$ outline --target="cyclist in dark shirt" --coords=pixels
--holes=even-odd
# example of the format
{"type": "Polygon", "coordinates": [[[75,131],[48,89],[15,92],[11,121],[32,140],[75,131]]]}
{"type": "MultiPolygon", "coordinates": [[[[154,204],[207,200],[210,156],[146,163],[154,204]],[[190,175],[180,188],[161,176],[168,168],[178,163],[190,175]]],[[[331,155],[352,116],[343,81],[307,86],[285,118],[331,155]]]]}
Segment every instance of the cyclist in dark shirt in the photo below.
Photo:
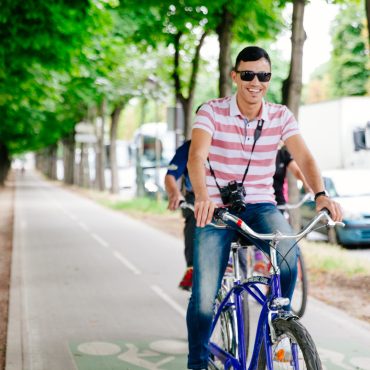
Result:
{"type": "MultiPolygon", "coordinates": [[[[194,195],[187,169],[188,156],[190,145],[190,140],[188,140],[176,150],[176,152],[169,165],[169,168],[165,177],[165,185],[169,200],[168,207],[171,210],[176,210],[179,206],[180,201],[184,200],[189,203],[194,204],[194,195]],[[184,179],[185,197],[181,192],[178,183],[178,179],[184,179]]],[[[192,285],[193,261],[193,249],[195,229],[196,222],[195,220],[193,211],[187,209],[183,209],[182,212],[185,219],[184,231],[185,247],[185,257],[187,268],[183,277],[178,287],[185,290],[190,290],[192,285]]]]}
{"type": "Polygon", "coordinates": [[[278,150],[276,161],[276,171],[273,177],[273,185],[275,192],[275,198],[278,205],[282,205],[286,203],[286,199],[284,193],[284,183],[287,171],[288,170],[297,178],[295,179],[302,181],[303,186],[306,192],[312,192],[303,174],[300,170],[297,164],[291,156],[287,149],[283,147],[278,150]]]}

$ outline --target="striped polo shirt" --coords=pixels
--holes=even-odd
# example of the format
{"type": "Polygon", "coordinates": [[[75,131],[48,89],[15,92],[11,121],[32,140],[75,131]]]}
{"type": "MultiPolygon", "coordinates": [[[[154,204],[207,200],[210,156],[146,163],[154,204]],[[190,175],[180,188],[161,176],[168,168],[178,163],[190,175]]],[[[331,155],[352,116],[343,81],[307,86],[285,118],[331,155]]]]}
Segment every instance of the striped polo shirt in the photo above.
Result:
{"type": "MultiPolygon", "coordinates": [[[[267,202],[276,204],[273,187],[273,176],[275,172],[275,163],[279,142],[299,133],[298,125],[291,111],[284,105],[270,103],[263,101],[262,108],[257,118],[250,122],[243,117],[237,105],[235,94],[234,96],[212,100],[202,105],[197,114],[193,128],[201,129],[207,131],[212,137],[211,145],[209,151],[209,160],[220,187],[226,186],[230,181],[235,180],[241,182],[249,160],[252,154],[250,165],[244,184],[246,192],[245,203],[256,203],[267,202]],[[263,119],[263,127],[259,138],[256,143],[253,153],[251,153],[254,140],[254,135],[258,122],[263,119]]],[[[210,171],[208,163],[206,163],[206,184],[210,198],[219,206],[223,204],[215,180],[210,171]]]]}

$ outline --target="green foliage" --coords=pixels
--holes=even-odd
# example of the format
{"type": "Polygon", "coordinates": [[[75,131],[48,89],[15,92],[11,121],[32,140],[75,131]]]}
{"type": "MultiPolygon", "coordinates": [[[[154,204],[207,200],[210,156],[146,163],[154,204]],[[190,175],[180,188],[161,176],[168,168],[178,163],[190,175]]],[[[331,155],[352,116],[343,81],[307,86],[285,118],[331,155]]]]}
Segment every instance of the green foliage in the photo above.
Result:
{"type": "Polygon", "coordinates": [[[56,1],[42,2],[35,0],[28,1],[2,1],[0,24],[0,37],[2,41],[0,48],[0,114],[3,119],[3,123],[0,127],[0,138],[12,153],[41,147],[56,141],[65,128],[60,121],[56,126],[54,114],[63,101],[62,96],[65,89],[65,83],[69,80],[68,72],[73,69],[73,60],[79,55],[81,46],[88,36],[88,32],[91,19],[89,12],[95,5],[86,0],[80,2],[56,1]]]}
{"type": "MultiPolygon", "coordinates": [[[[138,6],[137,1],[129,0],[122,1],[92,0],[74,1],[2,0],[0,19],[0,114],[3,120],[0,126],[0,140],[13,153],[37,149],[53,144],[73,131],[75,123],[80,121],[104,99],[108,104],[108,112],[117,106],[123,106],[134,97],[142,97],[155,100],[161,104],[173,92],[173,58],[175,37],[181,33],[180,70],[181,86],[185,97],[188,92],[192,58],[200,36],[204,32],[214,33],[221,20],[222,12],[226,10],[233,15],[233,29],[235,36],[244,41],[252,42],[259,37],[271,37],[279,27],[279,9],[274,5],[278,2],[271,0],[245,1],[237,0],[230,2],[223,0],[199,2],[195,0],[162,1],[146,0],[144,6],[138,6]]],[[[197,104],[216,96],[218,73],[208,67],[215,61],[201,60],[200,65],[205,72],[201,79],[202,87],[195,99],[197,104]]]]}
{"type": "Polygon", "coordinates": [[[114,201],[107,199],[100,199],[99,202],[108,207],[118,210],[120,210],[131,213],[139,213],[160,214],[171,213],[167,208],[167,202],[163,201],[158,202],[157,200],[147,197],[141,198],[135,198],[131,200],[125,201],[114,201]]]}
{"type": "Polygon", "coordinates": [[[342,5],[341,9],[336,18],[332,28],[332,32],[333,48],[330,71],[331,85],[331,94],[333,98],[348,96],[361,96],[367,94],[366,86],[369,80],[369,72],[370,68],[369,59],[369,47],[367,44],[367,38],[365,24],[365,18],[364,7],[362,2],[342,5]]]}
{"type": "Polygon", "coordinates": [[[269,89],[267,94],[266,99],[271,102],[281,104],[282,102],[282,86],[283,82],[286,78],[289,72],[289,62],[281,58],[279,51],[268,48],[267,41],[261,44],[268,52],[270,56],[272,63],[272,76],[269,89]]]}

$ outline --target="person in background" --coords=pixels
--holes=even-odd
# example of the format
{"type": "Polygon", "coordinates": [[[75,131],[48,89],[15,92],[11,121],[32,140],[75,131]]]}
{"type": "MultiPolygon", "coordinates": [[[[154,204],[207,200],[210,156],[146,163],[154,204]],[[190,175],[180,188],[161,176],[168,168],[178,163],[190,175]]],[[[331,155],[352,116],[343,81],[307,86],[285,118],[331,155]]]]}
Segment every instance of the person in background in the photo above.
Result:
{"type": "MultiPolygon", "coordinates": [[[[190,144],[190,140],[188,140],[176,150],[175,154],[171,161],[170,160],[169,168],[165,177],[165,186],[168,196],[168,209],[173,210],[178,209],[180,202],[184,200],[189,203],[194,204],[194,195],[190,181],[187,168],[188,155],[190,144]],[[182,178],[185,189],[185,195],[184,197],[181,191],[178,182],[182,178]]],[[[193,263],[193,251],[195,228],[196,223],[194,215],[194,212],[188,209],[183,209],[182,212],[185,220],[184,227],[184,237],[185,247],[184,251],[187,268],[183,277],[179,284],[179,288],[186,290],[190,290],[192,285],[193,263]]]]}
{"type": "MultiPolygon", "coordinates": [[[[285,183],[287,171],[288,170],[293,174],[296,179],[301,181],[304,188],[306,192],[312,192],[303,174],[299,168],[297,164],[291,156],[285,146],[281,146],[278,151],[276,158],[276,171],[273,177],[273,186],[275,193],[275,199],[278,205],[284,205],[287,203],[286,200],[285,183]]],[[[258,248],[254,247],[254,271],[264,275],[268,275],[268,264],[266,258],[263,254],[258,248]]],[[[285,214],[283,210],[280,211],[285,214]]]]}
{"type": "Polygon", "coordinates": [[[288,170],[293,174],[296,179],[301,181],[304,188],[307,193],[312,191],[304,176],[302,172],[284,145],[278,151],[276,158],[276,171],[273,177],[273,185],[275,193],[275,199],[278,205],[282,205],[286,204],[286,197],[284,193],[284,184],[286,176],[288,170]]]}

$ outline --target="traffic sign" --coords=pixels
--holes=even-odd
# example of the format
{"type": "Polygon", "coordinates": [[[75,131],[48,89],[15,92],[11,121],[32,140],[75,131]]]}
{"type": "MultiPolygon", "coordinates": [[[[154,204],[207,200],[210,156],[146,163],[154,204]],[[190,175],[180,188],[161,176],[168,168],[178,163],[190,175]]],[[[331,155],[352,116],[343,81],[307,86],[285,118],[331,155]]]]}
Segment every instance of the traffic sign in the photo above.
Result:
{"type": "Polygon", "coordinates": [[[83,133],[79,133],[75,134],[75,140],[76,142],[89,143],[95,143],[97,142],[97,138],[95,134],[83,133]]]}

